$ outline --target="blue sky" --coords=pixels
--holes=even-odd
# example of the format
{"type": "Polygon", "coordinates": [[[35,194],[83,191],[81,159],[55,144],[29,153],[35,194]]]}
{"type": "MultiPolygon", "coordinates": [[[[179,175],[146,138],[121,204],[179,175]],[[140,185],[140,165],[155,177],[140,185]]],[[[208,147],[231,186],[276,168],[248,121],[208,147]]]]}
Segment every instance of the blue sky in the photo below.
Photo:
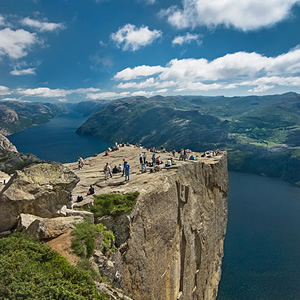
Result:
{"type": "Polygon", "coordinates": [[[127,96],[180,95],[257,95],[281,93],[292,91],[300,93],[300,0],[112,0],[0,0],[0,99],[13,100],[50,101],[78,101],[98,99],[113,99],[127,96]]]}

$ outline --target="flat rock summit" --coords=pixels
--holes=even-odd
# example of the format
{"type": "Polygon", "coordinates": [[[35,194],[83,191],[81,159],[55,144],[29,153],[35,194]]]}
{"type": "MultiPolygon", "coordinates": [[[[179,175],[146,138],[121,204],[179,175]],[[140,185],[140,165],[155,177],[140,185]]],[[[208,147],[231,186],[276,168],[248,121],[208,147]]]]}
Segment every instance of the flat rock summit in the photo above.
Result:
{"type": "Polygon", "coordinates": [[[109,152],[107,157],[105,153],[101,153],[96,156],[84,159],[84,165],[82,169],[78,169],[78,162],[64,164],[69,168],[81,179],[72,192],[74,200],[80,195],[84,197],[85,200],[83,204],[92,197],[86,195],[90,185],[94,186],[96,195],[115,192],[124,193],[135,191],[142,193],[151,189],[159,182],[163,182],[165,177],[174,175],[181,166],[188,164],[192,165],[198,163],[208,165],[215,165],[221,160],[224,154],[222,154],[215,156],[205,155],[205,157],[200,157],[204,153],[191,152],[197,160],[179,160],[180,155],[176,151],[175,158],[171,152],[160,152],[154,153],[156,157],[160,157],[163,163],[159,165],[161,171],[150,173],[150,168],[147,167],[147,172],[142,173],[139,158],[139,154],[146,155],[146,161],[152,162],[152,157],[153,153],[148,149],[141,148],[133,145],[121,147],[118,150],[109,152]],[[130,167],[130,180],[125,182],[125,177],[120,173],[113,174],[113,177],[108,176],[108,180],[105,180],[105,176],[103,170],[106,163],[109,163],[112,170],[115,166],[118,167],[120,163],[123,169],[123,159],[129,163],[130,167]],[[164,167],[167,160],[173,157],[175,165],[168,167],[164,167]]]}

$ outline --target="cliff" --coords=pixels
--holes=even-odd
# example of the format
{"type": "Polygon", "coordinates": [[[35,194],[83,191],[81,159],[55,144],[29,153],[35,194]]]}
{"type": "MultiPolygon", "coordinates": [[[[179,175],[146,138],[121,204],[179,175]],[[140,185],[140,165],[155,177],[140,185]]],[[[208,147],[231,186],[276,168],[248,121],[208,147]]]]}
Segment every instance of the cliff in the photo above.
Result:
{"type": "MultiPolygon", "coordinates": [[[[120,274],[120,287],[135,300],[142,299],[164,300],[173,299],[189,300],[194,299],[207,299],[211,300],[216,298],[221,271],[221,264],[223,253],[223,243],[226,231],[227,217],[227,197],[228,189],[227,158],[226,154],[209,158],[201,158],[197,161],[180,161],[176,158],[176,165],[154,173],[140,173],[138,154],[144,151],[150,161],[151,152],[135,147],[124,147],[117,151],[110,152],[109,156],[100,155],[85,160],[85,164],[82,170],[77,170],[77,163],[67,164],[81,180],[73,191],[74,196],[83,195],[85,200],[77,206],[87,206],[93,199],[85,195],[90,184],[94,184],[96,194],[114,193],[125,193],[135,191],[140,193],[134,210],[128,215],[127,222],[123,222],[111,224],[117,239],[121,239],[120,257],[115,260],[116,271],[120,274]],[[127,160],[131,167],[130,181],[125,182],[123,176],[117,174],[105,182],[102,171],[105,163],[109,162],[112,167],[121,163],[123,158],[127,160]],[[118,231],[123,231],[121,238],[118,231]]],[[[159,153],[163,161],[169,157],[171,153],[159,153]]]]}

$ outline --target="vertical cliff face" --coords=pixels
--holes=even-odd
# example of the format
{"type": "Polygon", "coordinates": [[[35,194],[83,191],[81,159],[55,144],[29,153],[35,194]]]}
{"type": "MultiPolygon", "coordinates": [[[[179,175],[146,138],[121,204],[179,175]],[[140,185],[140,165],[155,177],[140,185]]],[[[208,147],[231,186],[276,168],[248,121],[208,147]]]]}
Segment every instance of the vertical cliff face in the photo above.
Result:
{"type": "Polygon", "coordinates": [[[127,241],[127,245],[122,257],[122,288],[136,299],[170,300],[177,299],[185,300],[198,299],[215,300],[221,273],[221,262],[223,255],[223,244],[226,230],[227,218],[227,202],[228,184],[227,161],[226,154],[216,159],[210,158],[207,163],[202,161],[183,164],[167,173],[163,173],[147,184],[147,189],[142,189],[136,207],[131,216],[130,231],[130,236],[127,241]]]}

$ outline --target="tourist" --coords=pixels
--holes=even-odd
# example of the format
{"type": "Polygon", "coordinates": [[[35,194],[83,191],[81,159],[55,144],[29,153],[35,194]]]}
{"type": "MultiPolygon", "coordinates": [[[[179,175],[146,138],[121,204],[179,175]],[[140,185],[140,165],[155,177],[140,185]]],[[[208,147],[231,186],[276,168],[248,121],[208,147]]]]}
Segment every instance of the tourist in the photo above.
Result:
{"type": "Polygon", "coordinates": [[[174,150],[176,149],[172,150],[173,157],[175,157],[176,150],[174,150]]]}
{"type": "Polygon", "coordinates": [[[125,181],[128,180],[129,182],[129,178],[130,166],[126,161],[125,164],[124,168],[125,172],[125,181]]]}
{"type": "Polygon", "coordinates": [[[107,162],[104,168],[104,172],[105,178],[106,181],[108,178],[108,174],[109,174],[111,178],[112,176],[111,169],[108,163],[107,162]]]}
{"type": "Polygon", "coordinates": [[[87,193],[87,195],[91,195],[94,194],[94,188],[91,184],[90,187],[87,193]]]}
{"type": "Polygon", "coordinates": [[[79,156],[78,159],[78,168],[79,170],[83,168],[84,162],[82,158],[82,157],[79,156]]]}
{"type": "Polygon", "coordinates": [[[172,162],[170,157],[167,161],[168,162],[164,165],[167,167],[168,167],[172,166],[172,162]]]}
{"type": "Polygon", "coordinates": [[[119,172],[119,170],[117,166],[115,165],[112,171],[113,174],[115,174],[119,172]]]}
{"type": "Polygon", "coordinates": [[[141,153],[139,155],[139,159],[141,165],[143,162],[143,157],[141,153]]]}
{"type": "MultiPolygon", "coordinates": [[[[123,173],[123,170],[122,166],[120,163],[118,167],[118,172],[121,173],[123,173]]],[[[123,176],[125,174],[121,175],[123,176]]]]}
{"type": "Polygon", "coordinates": [[[73,196],[71,192],[69,198],[68,208],[71,209],[73,208],[73,196]]]}
{"type": "Polygon", "coordinates": [[[123,159],[123,169],[122,176],[126,175],[125,174],[125,167],[126,161],[127,160],[123,159]]]}
{"type": "Polygon", "coordinates": [[[154,152],[152,156],[152,162],[154,168],[156,164],[156,159],[155,154],[154,152]]]}

